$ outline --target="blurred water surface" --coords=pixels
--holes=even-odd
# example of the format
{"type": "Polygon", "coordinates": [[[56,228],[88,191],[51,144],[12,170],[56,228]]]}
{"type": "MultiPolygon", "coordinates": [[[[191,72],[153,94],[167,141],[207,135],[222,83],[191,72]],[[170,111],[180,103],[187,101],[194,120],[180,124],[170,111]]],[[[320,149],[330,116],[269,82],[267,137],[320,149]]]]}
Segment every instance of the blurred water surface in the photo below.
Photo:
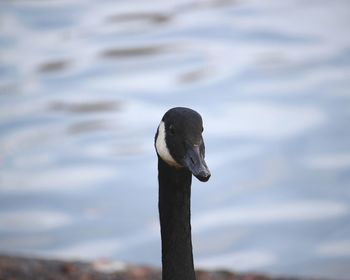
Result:
{"type": "Polygon", "coordinates": [[[226,268],[241,271],[259,271],[276,274],[317,276],[347,279],[350,274],[350,91],[350,4],[347,0],[325,1],[278,0],[256,1],[205,0],[151,1],[18,1],[0,2],[0,252],[88,259],[103,257],[135,263],[160,265],[160,244],[157,207],[157,169],[153,138],[162,115],[169,107],[186,106],[198,110],[204,118],[207,161],[213,175],[208,184],[193,182],[193,205],[192,216],[196,265],[205,268],[226,268]]]}

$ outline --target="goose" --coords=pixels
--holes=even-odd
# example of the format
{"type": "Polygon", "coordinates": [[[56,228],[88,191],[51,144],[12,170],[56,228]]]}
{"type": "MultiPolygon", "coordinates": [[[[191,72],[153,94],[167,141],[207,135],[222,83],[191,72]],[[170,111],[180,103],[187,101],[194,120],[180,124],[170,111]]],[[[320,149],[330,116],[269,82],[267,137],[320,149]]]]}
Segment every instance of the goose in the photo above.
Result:
{"type": "Polygon", "coordinates": [[[190,216],[190,205],[192,174],[200,181],[205,182],[209,180],[211,174],[204,159],[205,155],[205,148],[202,136],[203,128],[202,118],[199,113],[191,109],[182,107],[176,107],[167,111],[163,117],[158,127],[155,137],[155,147],[158,159],[158,168],[159,198],[158,206],[160,223],[162,262],[162,280],[195,280],[195,275],[193,259],[191,231],[190,216]]]}

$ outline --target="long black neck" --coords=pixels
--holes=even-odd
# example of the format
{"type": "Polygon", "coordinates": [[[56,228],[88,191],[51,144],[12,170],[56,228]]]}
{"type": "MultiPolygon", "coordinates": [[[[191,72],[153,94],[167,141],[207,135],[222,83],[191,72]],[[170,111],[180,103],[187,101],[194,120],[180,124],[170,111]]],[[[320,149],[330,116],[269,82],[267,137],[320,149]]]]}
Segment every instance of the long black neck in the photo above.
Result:
{"type": "Polygon", "coordinates": [[[159,200],[159,209],[161,230],[162,248],[162,280],[195,280],[195,276],[193,260],[191,234],[190,215],[191,180],[193,175],[187,170],[183,168],[177,169],[166,164],[162,159],[158,158],[159,200]]]}

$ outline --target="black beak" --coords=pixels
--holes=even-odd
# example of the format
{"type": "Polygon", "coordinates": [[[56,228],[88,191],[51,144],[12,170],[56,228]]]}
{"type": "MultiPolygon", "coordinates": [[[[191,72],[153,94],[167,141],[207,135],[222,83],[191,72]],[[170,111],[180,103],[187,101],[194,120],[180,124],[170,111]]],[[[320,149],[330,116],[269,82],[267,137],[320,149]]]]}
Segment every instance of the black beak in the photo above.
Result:
{"type": "Polygon", "coordinates": [[[208,168],[204,159],[204,155],[201,154],[198,144],[194,146],[188,147],[187,152],[184,158],[183,163],[184,167],[188,168],[189,171],[199,180],[203,182],[204,182],[208,181],[211,175],[211,174],[208,168]]]}

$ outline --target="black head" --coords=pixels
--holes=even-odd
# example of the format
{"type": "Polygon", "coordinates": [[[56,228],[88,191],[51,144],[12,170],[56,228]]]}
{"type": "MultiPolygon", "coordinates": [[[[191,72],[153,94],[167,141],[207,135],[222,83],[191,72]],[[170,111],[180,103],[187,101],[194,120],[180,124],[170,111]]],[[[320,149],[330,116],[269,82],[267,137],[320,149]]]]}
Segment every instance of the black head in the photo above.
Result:
{"type": "Polygon", "coordinates": [[[207,181],[211,175],[204,159],[205,155],[205,148],[202,136],[203,128],[202,117],[195,111],[189,108],[177,107],[171,109],[165,113],[158,128],[155,139],[155,145],[158,156],[169,165],[173,166],[176,168],[186,168],[197,178],[201,181],[207,181]]]}

